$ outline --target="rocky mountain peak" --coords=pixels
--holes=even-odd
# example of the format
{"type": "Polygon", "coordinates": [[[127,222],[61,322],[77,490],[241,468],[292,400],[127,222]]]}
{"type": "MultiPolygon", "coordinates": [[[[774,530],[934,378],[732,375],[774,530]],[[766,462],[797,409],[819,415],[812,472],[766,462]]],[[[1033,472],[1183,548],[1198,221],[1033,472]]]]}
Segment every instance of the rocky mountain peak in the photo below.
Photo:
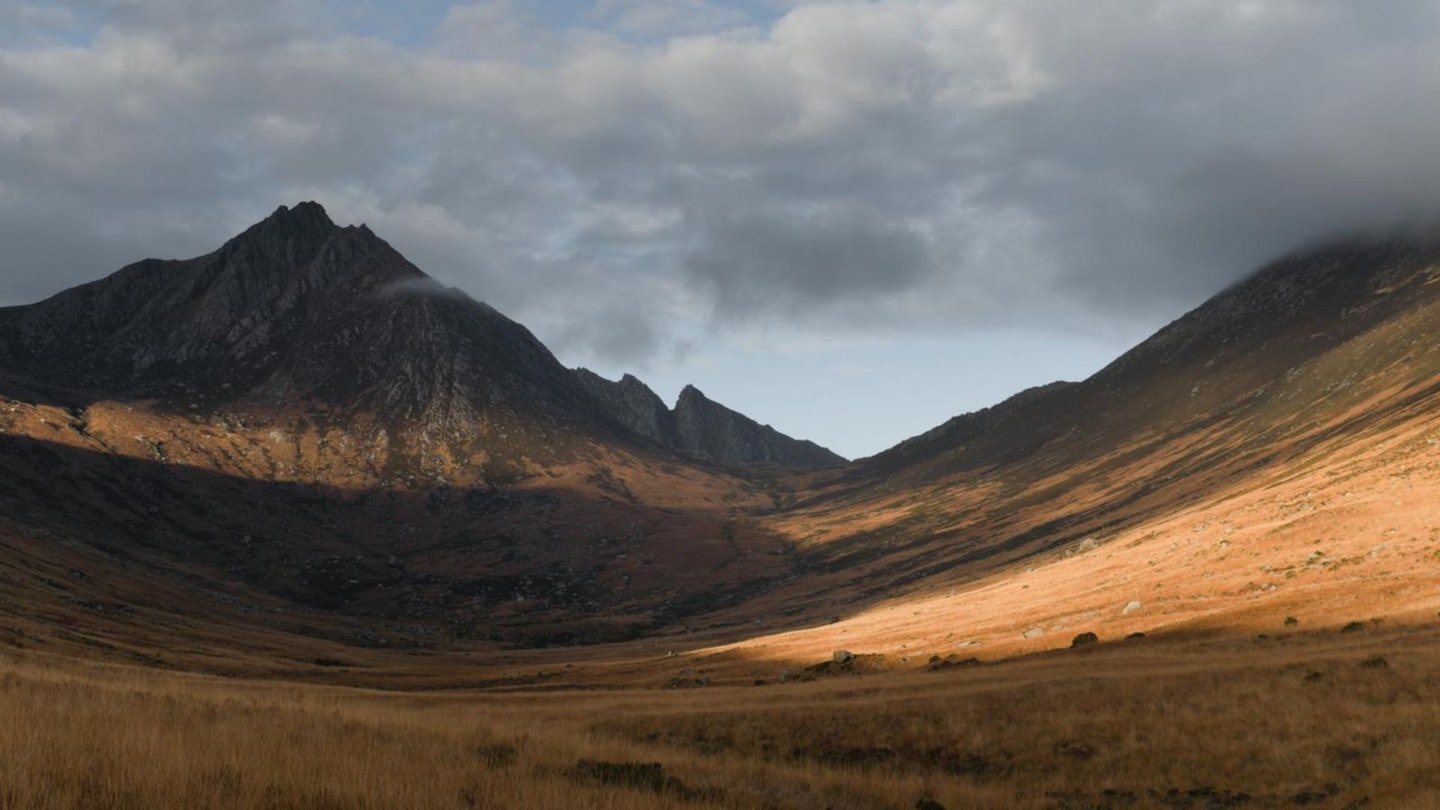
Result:
{"type": "Polygon", "coordinates": [[[569,374],[527,330],[487,306],[442,288],[366,227],[338,227],[317,202],[281,207],[210,254],[183,261],[143,260],[96,282],[66,291],[40,303],[0,312],[0,369],[66,388],[197,404],[253,399],[273,404],[315,403],[376,418],[442,419],[459,426],[500,402],[525,401],[537,412],[559,415],[584,398],[569,374]]]}
{"type": "Polygon", "coordinates": [[[299,203],[292,208],[281,205],[269,216],[230,240],[221,248],[220,253],[246,264],[257,266],[272,264],[280,264],[291,267],[301,266],[313,259],[325,243],[341,230],[330,218],[325,210],[318,202],[308,201],[299,203]]]}
{"type": "Polygon", "coordinates": [[[617,382],[610,381],[585,368],[576,368],[573,373],[580,384],[609,416],[630,430],[667,447],[674,447],[673,422],[669,410],[661,399],[642,381],[630,374],[626,374],[617,382]]]}
{"type": "Polygon", "coordinates": [[[794,439],[709,399],[695,385],[685,385],[672,411],[645,383],[627,373],[617,383],[607,380],[582,367],[574,372],[580,383],[611,417],[633,431],[663,446],[692,456],[729,463],[775,463],[788,466],[821,466],[844,462],[843,458],[814,443],[794,439]]]}

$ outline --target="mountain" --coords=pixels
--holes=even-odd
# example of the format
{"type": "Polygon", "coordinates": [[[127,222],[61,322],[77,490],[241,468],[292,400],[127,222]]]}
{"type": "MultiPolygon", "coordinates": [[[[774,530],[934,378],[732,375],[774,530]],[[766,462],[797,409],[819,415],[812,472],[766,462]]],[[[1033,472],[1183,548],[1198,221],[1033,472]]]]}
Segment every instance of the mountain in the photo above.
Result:
{"type": "Polygon", "coordinates": [[[492,308],[437,284],[365,226],[338,227],[317,203],[281,208],[207,255],[180,261],[145,260],[36,304],[0,309],[0,502],[6,505],[0,532],[40,566],[61,548],[82,549],[88,578],[69,587],[76,599],[100,581],[134,580],[120,572],[141,558],[149,575],[173,583],[204,571],[186,612],[206,613],[233,602],[318,612],[330,618],[291,621],[341,636],[493,639],[512,644],[621,637],[663,625],[795,573],[795,560],[773,552],[785,544],[737,519],[736,511],[770,502],[755,485],[711,466],[691,464],[618,424],[529,331],[492,308]]]}
{"type": "Polygon", "coordinates": [[[844,458],[810,441],[796,440],[709,399],[693,386],[685,386],[673,410],[667,408],[662,400],[639,379],[626,373],[619,381],[610,381],[583,367],[574,372],[580,382],[612,417],[633,431],[667,448],[704,459],[727,463],[772,463],[784,466],[811,467],[844,464],[844,458]]]}
{"type": "Polygon", "coordinates": [[[208,406],[250,401],[272,406],[319,405],[338,412],[379,412],[396,421],[421,421],[459,431],[521,402],[527,414],[574,422],[584,397],[567,372],[530,332],[491,308],[438,285],[364,226],[339,228],[317,203],[282,207],[211,254],[188,261],[146,260],[37,304],[0,310],[0,366],[55,387],[208,406]]]}
{"type": "Polygon", "coordinates": [[[664,446],[675,447],[676,441],[672,414],[663,401],[648,386],[632,375],[626,374],[618,381],[608,380],[583,367],[574,369],[575,378],[611,416],[634,432],[664,446]]]}
{"type": "Polygon", "coordinates": [[[1086,380],[1033,388],[991,408],[965,415],[843,470],[797,494],[797,507],[773,518],[766,527],[795,541],[814,575],[773,598],[778,605],[825,605],[831,610],[942,587],[957,599],[934,613],[1018,634],[1031,625],[1065,627],[1131,601],[1157,600],[1180,621],[1202,605],[1207,614],[1256,609],[1254,599],[1273,596],[1278,610],[1315,611],[1317,594],[1330,594],[1336,605],[1371,599],[1369,610],[1409,605],[1410,579],[1432,560],[1429,498],[1440,492],[1440,482],[1425,463],[1440,426],[1440,239],[1406,235],[1343,240],[1307,248],[1272,262],[1165,327],[1086,380]],[[1021,580],[1039,601],[980,603],[966,588],[1021,580]]]}
{"type": "Polygon", "coordinates": [[[1397,235],[1387,239],[1351,239],[1302,250],[1272,262],[1171,323],[1082,383],[1056,383],[1026,391],[989,410],[958,417],[937,429],[906,441],[868,461],[873,471],[925,466],[928,473],[1031,460],[1043,452],[1077,463],[1083,455],[1145,436],[1208,425],[1249,430],[1251,444],[1278,437],[1378,385],[1425,378],[1434,370],[1420,334],[1440,296],[1440,241],[1397,235]]]}
{"type": "Polygon", "coordinates": [[[975,641],[987,656],[1036,651],[1081,628],[1109,637],[1166,628],[1271,625],[1280,617],[1436,611],[1433,572],[1440,416],[1440,241],[1415,236],[1331,242],[1277,260],[1178,319],[1088,379],[1036,387],[852,464],[776,433],[686,388],[672,410],[634,376],[614,382],[563,367],[527,330],[485,305],[437,285],[364,226],[340,227],[310,203],[281,209],[208,255],[184,261],[148,260],[40,303],[0,310],[0,540],[6,633],[52,651],[188,649],[191,663],[245,653],[272,661],[278,636],[312,651],[336,644],[424,652],[627,640],[664,633],[751,645],[738,655],[801,660],[832,649],[885,644],[899,657],[975,641]]]}

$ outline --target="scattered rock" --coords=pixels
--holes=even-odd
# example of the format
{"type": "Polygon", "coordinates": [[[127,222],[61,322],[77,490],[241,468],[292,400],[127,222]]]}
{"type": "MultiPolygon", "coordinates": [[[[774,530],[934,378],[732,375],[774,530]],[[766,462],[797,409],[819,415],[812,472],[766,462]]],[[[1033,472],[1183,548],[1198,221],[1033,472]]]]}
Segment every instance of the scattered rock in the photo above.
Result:
{"type": "Polygon", "coordinates": [[[1284,626],[1289,627],[1294,627],[1298,625],[1299,621],[1295,617],[1291,616],[1287,616],[1284,621],[1284,626]]]}
{"type": "Polygon", "coordinates": [[[1028,639],[1032,639],[1044,636],[1045,632],[1041,627],[1030,627],[1023,632],[1023,638],[1028,639]]]}
{"type": "Polygon", "coordinates": [[[963,667],[971,667],[980,665],[981,661],[977,658],[972,657],[963,659],[959,656],[954,654],[950,654],[942,658],[937,655],[930,657],[927,668],[932,671],[963,667]]]}
{"type": "Polygon", "coordinates": [[[1143,610],[1143,602],[1132,600],[1125,605],[1122,610],[1122,615],[1129,615],[1139,611],[1143,610]]]}
{"type": "Polygon", "coordinates": [[[1099,640],[1097,635],[1093,632],[1086,632],[1075,636],[1070,647],[1075,648],[1097,643],[1099,640]]]}
{"type": "Polygon", "coordinates": [[[1126,640],[1134,640],[1146,638],[1146,634],[1143,632],[1135,632],[1126,636],[1126,640]]]}
{"type": "Polygon", "coordinates": [[[1345,633],[1350,633],[1362,631],[1365,629],[1365,623],[1358,621],[1352,621],[1342,627],[1340,632],[1345,633]]]}
{"type": "Polygon", "coordinates": [[[791,680],[807,682],[823,676],[851,675],[856,676],[866,673],[880,672],[888,669],[885,654],[852,654],[842,663],[838,659],[825,661],[809,666],[793,676],[791,680]]]}
{"type": "Polygon", "coordinates": [[[856,657],[853,653],[847,650],[838,650],[833,652],[832,659],[835,664],[844,664],[851,661],[856,657]]]}

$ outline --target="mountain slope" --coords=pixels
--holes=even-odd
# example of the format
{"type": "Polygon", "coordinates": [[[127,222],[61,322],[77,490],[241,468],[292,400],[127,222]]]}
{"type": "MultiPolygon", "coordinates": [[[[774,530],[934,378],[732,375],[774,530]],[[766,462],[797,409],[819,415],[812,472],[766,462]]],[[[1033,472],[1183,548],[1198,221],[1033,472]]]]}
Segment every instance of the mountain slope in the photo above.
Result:
{"type": "Polygon", "coordinates": [[[854,605],[856,600],[884,601],[938,587],[961,592],[969,613],[1019,640],[1024,621],[1073,626],[1075,610],[1158,597],[1181,617],[1196,609],[1237,611],[1259,597],[1302,601],[1302,585],[1375,598],[1374,610],[1390,600],[1373,585],[1388,580],[1399,600],[1433,553],[1424,546],[1437,525],[1422,504],[1440,491],[1432,457],[1440,426],[1440,260],[1440,242],[1422,237],[1344,241],[1305,250],[1268,265],[1171,324],[1089,379],[1035,388],[985,411],[961,417],[801,491],[798,507],[767,524],[801,544],[816,575],[770,604],[854,605]],[[1048,582],[1049,601],[996,601],[981,607],[970,586],[1048,582]],[[1203,560],[1190,549],[1197,537],[1210,537],[1222,560],[1255,560],[1249,569],[1203,560]],[[1388,552],[1423,564],[1404,574],[1377,562],[1388,552]],[[1319,568],[1314,560],[1343,560],[1356,568],[1319,568]],[[1331,511],[1328,525],[1305,520],[1321,509],[1331,511]],[[1397,475],[1406,477],[1406,493],[1390,492],[1397,475]],[[1094,559],[1072,556],[1096,548],[1108,550],[1094,559]],[[1315,582],[1295,582],[1299,572],[1314,570],[1315,582]]]}
{"type": "Polygon", "coordinates": [[[694,386],[688,384],[680,393],[674,411],[678,444],[689,452],[712,458],[771,462],[794,466],[822,466],[843,463],[844,458],[807,440],[795,440],[709,399],[694,386]]]}
{"type": "MultiPolygon", "coordinates": [[[[27,609],[46,616],[55,599],[80,598],[100,581],[115,581],[136,554],[163,580],[196,566],[227,598],[331,616],[299,623],[339,636],[408,637],[408,643],[445,638],[529,643],[616,638],[652,630],[794,573],[794,560],[771,552],[783,544],[738,520],[737,510],[768,502],[753,483],[683,459],[643,440],[612,419],[529,331],[483,304],[438,286],[366,227],[338,227],[316,203],[279,209],[209,255],[183,261],[146,260],[37,304],[0,310],[0,500],[8,506],[0,537],[40,571],[53,551],[45,536],[91,552],[92,577],[59,593],[37,576],[9,583],[13,591],[37,594],[27,609]]],[[[180,610],[212,613],[209,583],[180,610]]]]}
{"type": "MultiPolygon", "coordinates": [[[[1320,359],[1390,322],[1414,331],[1421,323],[1399,323],[1408,318],[1426,319],[1425,310],[1440,298],[1440,286],[1435,285],[1440,246],[1428,240],[1397,237],[1385,240],[1352,240],[1301,251],[1272,263],[1173,322],[1079,385],[1055,384],[1026,392],[998,407],[1008,412],[1006,428],[956,440],[935,432],[907,441],[870,461],[877,470],[913,465],[948,453],[958,466],[1024,459],[1047,443],[1064,441],[1066,448],[1092,448],[1097,441],[1120,441],[1135,434],[1245,413],[1265,416],[1265,421],[1301,415],[1302,399],[1319,402],[1359,381],[1378,382],[1379,367],[1351,361],[1343,376],[1328,378],[1340,368],[1320,359]]],[[[1431,369],[1414,349],[1421,348],[1418,335],[1394,341],[1388,336],[1372,348],[1399,353],[1385,362],[1404,364],[1394,371],[1423,378],[1431,369]]],[[[1266,434],[1279,426],[1267,423],[1266,434]]]]}
{"type": "Polygon", "coordinates": [[[678,444],[675,432],[673,415],[657,394],[635,376],[626,373],[619,381],[608,380],[583,367],[573,371],[578,382],[611,416],[634,432],[662,446],[676,448],[678,444]]]}
{"type": "Polygon", "coordinates": [[[614,383],[564,369],[526,330],[481,304],[439,289],[365,228],[338,228],[315,205],[282,210],[210,255],[183,262],[140,262],[107,279],[30,306],[0,310],[0,543],[6,550],[6,621],[51,644],[85,644],[54,628],[84,620],[115,636],[183,625],[182,617],[263,624],[281,632],[348,644],[461,648],[611,640],[692,629],[758,636],[745,655],[807,657],[842,644],[934,644],[963,633],[1001,655],[1053,646],[1065,630],[1092,626],[1102,634],[1267,620],[1326,604],[1378,613],[1424,607],[1439,532],[1440,447],[1440,243],[1423,239],[1357,240],[1315,248],[1275,262],[1186,315],[1084,382],[1046,385],[941,426],[868,460],[827,469],[724,468],[687,457],[776,459],[768,430],[687,388],[672,412],[634,377],[614,383]],[[761,628],[809,623],[813,628],[769,637],[761,628]]]}
{"type": "Polygon", "coordinates": [[[255,400],[277,406],[306,401],[354,411],[381,411],[404,420],[435,419],[457,426],[507,402],[523,401],[525,409],[556,417],[576,412],[582,396],[563,368],[527,330],[485,305],[441,288],[365,227],[337,227],[318,204],[305,202],[290,209],[283,207],[209,255],[187,261],[146,260],[35,305],[0,310],[0,364],[35,380],[79,390],[102,390],[110,394],[215,403],[255,400]]]}
{"type": "Polygon", "coordinates": [[[641,381],[628,373],[618,381],[607,380],[584,368],[575,369],[577,379],[613,417],[630,429],[662,446],[701,458],[726,463],[775,463],[783,466],[810,467],[843,464],[844,458],[808,440],[796,440],[707,398],[693,386],[685,386],[673,410],[666,408],[663,401],[641,381]]]}

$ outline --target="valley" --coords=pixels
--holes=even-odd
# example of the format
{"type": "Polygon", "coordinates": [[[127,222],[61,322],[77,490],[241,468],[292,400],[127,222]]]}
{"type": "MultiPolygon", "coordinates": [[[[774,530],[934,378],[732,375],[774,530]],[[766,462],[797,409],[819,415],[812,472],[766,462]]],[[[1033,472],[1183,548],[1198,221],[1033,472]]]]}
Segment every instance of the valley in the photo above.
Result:
{"type": "Polygon", "coordinates": [[[738,414],[688,388],[672,411],[633,376],[616,383],[564,367],[523,327],[469,296],[442,289],[364,226],[339,227],[313,202],[276,212],[212,254],[181,262],[145,261],[41,303],[0,312],[0,725],[0,807],[642,807],[833,808],[1422,807],[1440,800],[1433,771],[1440,643],[1440,284],[1440,247],[1423,239],[1348,240],[1306,249],[1272,263],[1168,326],[1087,380],[1038,387],[853,463],[738,414]]]}

